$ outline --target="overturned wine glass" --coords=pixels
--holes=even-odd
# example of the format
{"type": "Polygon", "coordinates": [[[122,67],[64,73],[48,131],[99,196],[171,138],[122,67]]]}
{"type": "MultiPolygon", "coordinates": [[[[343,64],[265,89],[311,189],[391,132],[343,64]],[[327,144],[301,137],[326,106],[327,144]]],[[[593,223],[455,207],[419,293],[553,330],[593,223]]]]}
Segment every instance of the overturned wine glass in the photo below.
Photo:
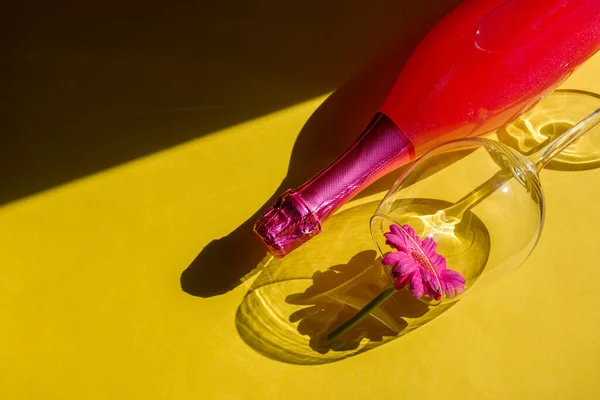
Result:
{"type": "Polygon", "coordinates": [[[455,302],[465,295],[494,282],[523,263],[535,247],[542,232],[545,209],[544,197],[538,173],[557,155],[600,123],[600,109],[597,109],[550,143],[526,156],[497,141],[480,138],[471,138],[452,141],[435,148],[413,164],[396,182],[380,204],[371,220],[371,236],[394,282],[352,317],[328,334],[327,339],[331,344],[399,290],[406,290],[430,306],[455,302]]]}

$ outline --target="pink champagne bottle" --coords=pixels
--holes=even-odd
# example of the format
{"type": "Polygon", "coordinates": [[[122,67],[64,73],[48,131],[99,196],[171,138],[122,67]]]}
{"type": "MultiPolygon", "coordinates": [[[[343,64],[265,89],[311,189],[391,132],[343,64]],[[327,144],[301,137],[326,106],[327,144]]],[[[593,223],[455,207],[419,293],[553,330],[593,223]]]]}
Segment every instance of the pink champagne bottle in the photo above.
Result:
{"type": "Polygon", "coordinates": [[[322,222],[358,193],[377,179],[409,162],[440,143],[457,138],[481,135],[494,130],[514,120],[557,86],[579,65],[600,49],[600,0],[465,0],[430,31],[408,60],[382,107],[354,144],[336,161],[298,189],[286,191],[255,224],[254,230],[274,256],[283,257],[322,230],[322,222]]]}

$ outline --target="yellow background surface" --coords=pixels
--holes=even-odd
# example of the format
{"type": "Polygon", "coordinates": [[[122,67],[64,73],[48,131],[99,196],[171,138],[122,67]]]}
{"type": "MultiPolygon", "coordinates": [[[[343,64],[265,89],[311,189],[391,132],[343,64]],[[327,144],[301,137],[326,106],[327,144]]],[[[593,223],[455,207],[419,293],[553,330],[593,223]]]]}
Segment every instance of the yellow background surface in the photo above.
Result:
{"type": "MultiPolygon", "coordinates": [[[[281,363],[258,354],[241,339],[236,328],[236,312],[253,280],[224,288],[259,265],[265,254],[248,233],[253,214],[277,191],[282,181],[296,184],[341,151],[369,114],[355,118],[353,135],[342,145],[325,140],[327,148],[310,149],[336,128],[350,107],[342,89],[332,96],[323,95],[223,128],[197,138],[24,197],[14,198],[0,208],[0,399],[384,399],[593,399],[599,391],[600,327],[598,249],[600,169],[576,172],[544,171],[542,177],[548,206],[545,230],[534,253],[520,269],[483,292],[467,298],[432,322],[401,338],[365,353],[331,364],[306,366],[281,363]],[[199,276],[195,296],[182,290],[180,278],[204,248],[199,276]],[[207,244],[234,231],[232,235],[208,253],[207,244]]],[[[600,54],[595,56],[562,87],[600,92],[600,54]]],[[[393,180],[386,180],[359,200],[380,198],[393,180]]]]}

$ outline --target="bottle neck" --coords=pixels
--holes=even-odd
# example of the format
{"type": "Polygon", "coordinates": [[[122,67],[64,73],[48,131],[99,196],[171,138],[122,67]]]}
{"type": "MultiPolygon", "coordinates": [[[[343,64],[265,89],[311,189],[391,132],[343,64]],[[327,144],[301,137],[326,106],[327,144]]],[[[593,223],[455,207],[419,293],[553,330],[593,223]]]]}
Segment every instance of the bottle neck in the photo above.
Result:
{"type": "Polygon", "coordinates": [[[354,144],[339,158],[331,165],[301,187],[295,191],[303,200],[309,209],[321,220],[326,219],[357,194],[375,181],[389,172],[407,163],[414,158],[415,152],[411,141],[389,117],[382,113],[377,113],[354,144]]]}
{"type": "Polygon", "coordinates": [[[387,115],[378,113],[353,145],[335,162],[298,189],[284,193],[256,224],[254,230],[263,241],[270,252],[279,257],[284,256],[317,234],[321,232],[321,223],[363,189],[387,173],[411,161],[415,155],[415,150],[411,141],[387,115]]]}

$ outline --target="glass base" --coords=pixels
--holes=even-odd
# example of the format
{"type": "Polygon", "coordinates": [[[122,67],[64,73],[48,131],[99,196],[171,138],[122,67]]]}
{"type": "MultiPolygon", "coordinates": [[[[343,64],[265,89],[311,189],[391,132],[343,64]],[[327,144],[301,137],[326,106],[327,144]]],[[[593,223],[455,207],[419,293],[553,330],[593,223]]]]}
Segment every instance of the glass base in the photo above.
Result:
{"type": "MultiPolygon", "coordinates": [[[[543,147],[580,121],[592,112],[600,107],[600,95],[590,92],[564,89],[566,90],[557,90],[544,99],[530,111],[522,115],[519,119],[496,132],[499,141],[526,155],[532,154],[543,147]]],[[[555,157],[545,168],[556,170],[586,170],[600,167],[600,127],[597,127],[555,157]]]]}

